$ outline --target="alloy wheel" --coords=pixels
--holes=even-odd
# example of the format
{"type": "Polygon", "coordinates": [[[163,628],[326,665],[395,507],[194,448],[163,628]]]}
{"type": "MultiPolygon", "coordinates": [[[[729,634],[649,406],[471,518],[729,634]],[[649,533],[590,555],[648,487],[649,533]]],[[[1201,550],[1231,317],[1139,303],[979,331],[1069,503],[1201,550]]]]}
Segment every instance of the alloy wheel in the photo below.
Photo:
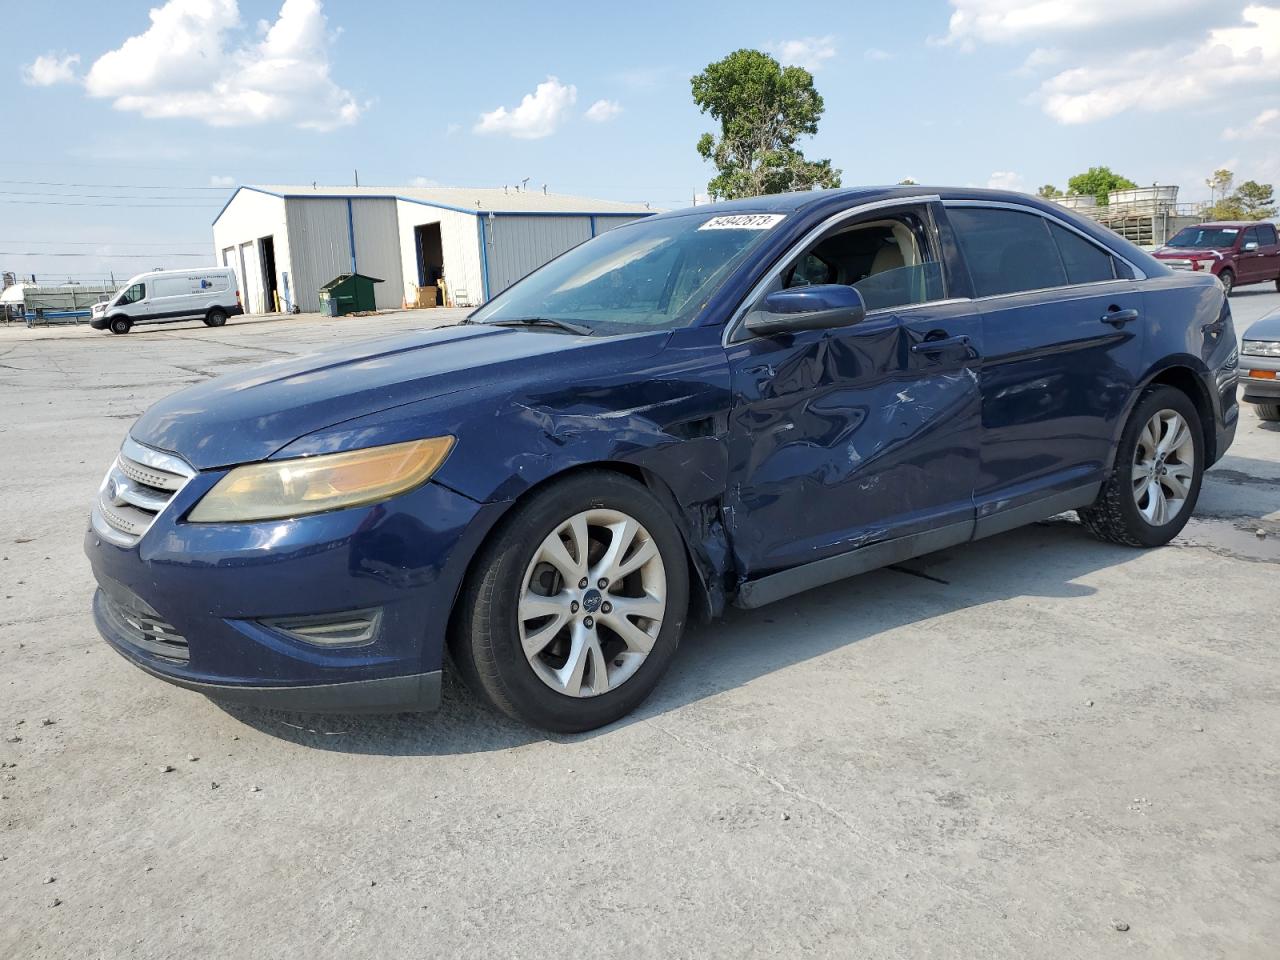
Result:
{"type": "Polygon", "coordinates": [[[525,656],[539,678],[555,691],[573,697],[593,697],[612,691],[634,676],[648,656],[659,635],[667,603],[666,573],[657,543],[639,522],[620,510],[594,509],[575,514],[558,526],[539,545],[525,571],[517,613],[520,640],[525,656]]]}
{"type": "Polygon", "coordinates": [[[1195,463],[1195,445],[1191,428],[1181,414],[1169,409],[1162,409],[1149,419],[1138,436],[1131,473],[1134,500],[1143,519],[1152,526],[1164,526],[1179,516],[1190,494],[1194,479],[1195,463]]]}

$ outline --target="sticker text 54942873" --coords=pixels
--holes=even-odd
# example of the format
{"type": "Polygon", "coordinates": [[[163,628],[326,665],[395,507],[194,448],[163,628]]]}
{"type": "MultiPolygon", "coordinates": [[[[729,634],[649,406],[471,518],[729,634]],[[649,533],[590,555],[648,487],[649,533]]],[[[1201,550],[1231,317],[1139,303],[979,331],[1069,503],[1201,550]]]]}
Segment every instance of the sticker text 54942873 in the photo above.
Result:
{"type": "Polygon", "coordinates": [[[713,217],[699,227],[699,230],[735,229],[742,230],[770,230],[785,218],[785,214],[742,214],[740,215],[725,215],[713,217]]]}

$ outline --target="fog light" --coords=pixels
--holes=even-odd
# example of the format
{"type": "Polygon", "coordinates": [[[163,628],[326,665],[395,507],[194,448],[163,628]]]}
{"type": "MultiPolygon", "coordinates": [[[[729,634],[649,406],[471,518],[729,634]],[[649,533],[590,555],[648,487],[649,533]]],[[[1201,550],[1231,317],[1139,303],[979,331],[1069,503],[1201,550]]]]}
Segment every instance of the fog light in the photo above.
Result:
{"type": "Polygon", "coordinates": [[[337,613],[305,616],[260,619],[259,623],[275,631],[302,642],[329,647],[359,646],[371,643],[377,639],[382,617],[381,609],[375,608],[337,613]]]}

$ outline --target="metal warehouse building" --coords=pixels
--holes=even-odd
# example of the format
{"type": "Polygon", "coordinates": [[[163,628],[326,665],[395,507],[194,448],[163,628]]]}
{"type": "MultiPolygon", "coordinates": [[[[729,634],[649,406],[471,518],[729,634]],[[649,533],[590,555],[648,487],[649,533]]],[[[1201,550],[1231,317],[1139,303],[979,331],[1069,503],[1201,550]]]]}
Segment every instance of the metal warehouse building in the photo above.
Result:
{"type": "Polygon", "coordinates": [[[213,223],[216,262],[236,269],[246,312],[256,313],[290,309],[319,310],[318,290],[337,275],[356,272],[384,280],[375,287],[378,309],[396,308],[415,301],[418,287],[444,278],[450,299],[458,306],[479,305],[543,263],[592,236],[651,213],[645,205],[505,189],[386,187],[239,186],[213,223]]]}

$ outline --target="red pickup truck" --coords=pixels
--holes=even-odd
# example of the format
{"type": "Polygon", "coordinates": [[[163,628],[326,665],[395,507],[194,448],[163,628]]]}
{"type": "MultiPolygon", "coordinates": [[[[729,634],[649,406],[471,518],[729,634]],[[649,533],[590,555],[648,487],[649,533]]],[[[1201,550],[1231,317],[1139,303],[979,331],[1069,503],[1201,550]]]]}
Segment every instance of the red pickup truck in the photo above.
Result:
{"type": "Polygon", "coordinates": [[[1273,281],[1280,291],[1280,245],[1276,224],[1268,222],[1212,222],[1184,228],[1152,254],[1171,268],[1210,272],[1218,277],[1229,295],[1235,286],[1273,281]]]}

